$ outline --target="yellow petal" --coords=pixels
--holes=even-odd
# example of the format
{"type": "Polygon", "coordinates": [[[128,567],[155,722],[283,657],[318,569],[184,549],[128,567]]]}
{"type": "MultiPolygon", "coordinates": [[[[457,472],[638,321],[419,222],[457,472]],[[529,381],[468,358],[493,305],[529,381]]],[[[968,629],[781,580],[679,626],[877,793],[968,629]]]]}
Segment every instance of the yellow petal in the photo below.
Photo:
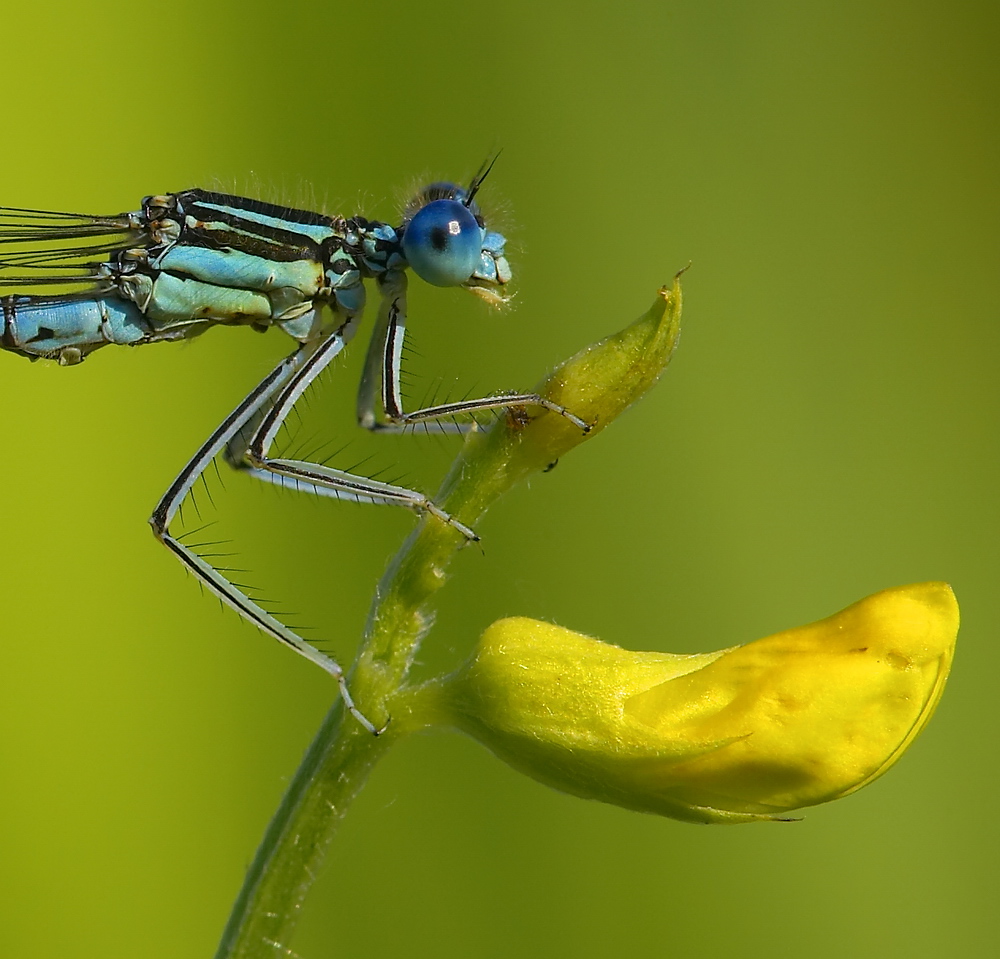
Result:
{"type": "Polygon", "coordinates": [[[879,592],[820,622],[778,634],[732,650],[704,669],[631,698],[625,712],[669,739],[734,740],[724,748],[665,770],[661,787],[681,802],[748,813],[772,813],[820,803],[853,792],[887,770],[928,721],[941,695],[951,662],[958,625],[958,608],[950,588],[944,583],[925,583],[879,592]]]}

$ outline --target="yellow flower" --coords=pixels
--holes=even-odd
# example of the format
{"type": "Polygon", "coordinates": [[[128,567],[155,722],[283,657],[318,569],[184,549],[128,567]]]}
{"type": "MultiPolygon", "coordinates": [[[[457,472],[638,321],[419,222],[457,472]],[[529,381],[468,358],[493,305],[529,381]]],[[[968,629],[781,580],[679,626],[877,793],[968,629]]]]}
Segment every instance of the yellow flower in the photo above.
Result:
{"type": "Polygon", "coordinates": [[[551,786],[573,794],[693,822],[740,822],[783,818],[788,811],[845,796],[872,781],[896,761],[928,721],[940,697],[950,667],[958,625],[958,608],[950,587],[942,583],[924,583],[881,591],[822,621],[730,649],[694,655],[628,651],[554,625],[523,618],[502,619],[487,629],[471,661],[442,689],[450,723],[472,735],[514,767],[551,786]]]}

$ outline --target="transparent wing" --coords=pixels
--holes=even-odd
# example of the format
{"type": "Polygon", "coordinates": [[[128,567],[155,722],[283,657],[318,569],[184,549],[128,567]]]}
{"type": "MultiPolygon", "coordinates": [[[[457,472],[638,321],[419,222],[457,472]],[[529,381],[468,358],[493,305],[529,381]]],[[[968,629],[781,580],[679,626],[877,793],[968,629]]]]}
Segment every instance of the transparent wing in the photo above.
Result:
{"type": "Polygon", "coordinates": [[[0,206],[0,294],[26,292],[42,286],[51,294],[78,292],[100,288],[107,273],[105,266],[118,251],[145,245],[145,232],[139,215],[126,213],[104,217],[95,217],[82,214],[0,206]]]}

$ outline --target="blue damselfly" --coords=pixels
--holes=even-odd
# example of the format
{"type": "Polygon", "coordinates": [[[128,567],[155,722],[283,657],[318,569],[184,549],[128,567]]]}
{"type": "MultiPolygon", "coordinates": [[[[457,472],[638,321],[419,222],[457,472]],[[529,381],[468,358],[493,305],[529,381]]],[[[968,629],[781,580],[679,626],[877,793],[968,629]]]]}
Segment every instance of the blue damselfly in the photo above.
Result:
{"type": "Polygon", "coordinates": [[[447,524],[471,541],[476,533],[416,491],[304,460],[270,455],[276,435],[301,395],[355,334],[365,306],[365,280],[374,280],[381,301],[358,392],[357,413],[360,425],[369,430],[403,432],[417,424],[436,432],[460,432],[475,427],[476,412],[523,406],[549,408],[586,431],[587,423],[536,393],[503,394],[404,411],[400,391],[400,363],[406,320],[407,267],[433,286],[459,286],[498,306],[506,301],[505,287],[511,276],[502,235],[487,229],[475,198],[490,167],[483,168],[466,187],[439,181],[424,188],[407,205],[398,227],[357,216],[346,218],[286,208],[252,199],[196,189],[144,198],[139,211],[105,217],[20,208],[0,207],[0,287],[3,316],[0,344],[7,351],[72,367],[103,346],[144,344],[189,339],[215,326],[278,327],[298,343],[295,349],[249,393],[194,454],[162,497],[149,520],[155,534],[208,589],[252,623],[326,670],[337,680],[347,708],[372,732],[377,732],[352,701],[341,666],[256,603],[226,575],[171,533],[171,525],[192,487],[218,455],[255,478],[317,494],[361,502],[402,505],[447,524]]]}

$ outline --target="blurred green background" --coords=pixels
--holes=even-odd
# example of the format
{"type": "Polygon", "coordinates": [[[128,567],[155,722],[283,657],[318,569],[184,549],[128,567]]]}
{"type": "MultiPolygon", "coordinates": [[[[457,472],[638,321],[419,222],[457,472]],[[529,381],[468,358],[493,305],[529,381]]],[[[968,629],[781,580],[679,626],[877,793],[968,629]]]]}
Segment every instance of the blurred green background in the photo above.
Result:
{"type": "MultiPolygon", "coordinates": [[[[547,792],[461,737],[436,733],[402,744],[378,770],[346,821],[293,946],[300,956],[571,957],[974,957],[994,955],[997,832],[998,522],[998,8],[990,2],[733,2],[542,5],[242,3],[22,4],[4,14],[5,148],[0,155],[3,204],[101,212],[135,209],[144,194],[202,185],[392,220],[408,188],[423,178],[467,178],[492,149],[504,148],[482,198],[510,239],[518,299],[500,315],[461,293],[417,287],[411,297],[414,396],[530,386],[555,362],[643,313],[659,285],[689,261],[683,343],[663,384],[610,430],[499,504],[480,526],[485,549],[460,555],[422,659],[427,670],[457,663],[486,624],[507,613],[542,617],[639,650],[708,651],[819,618],[883,587],[935,578],[953,583],[965,617],[954,674],[936,718],[905,759],[873,787],[791,825],[701,828],[629,813],[547,792]]],[[[220,610],[152,539],[144,522],[162,490],[212,427],[290,346],[280,334],[219,329],[188,345],[101,352],[75,370],[3,354],[2,637],[0,641],[0,896],[5,954],[16,959],[209,957],[263,828],[334,692],[321,672],[220,610]]],[[[257,581],[349,659],[379,573],[414,520],[405,512],[319,503],[229,477],[205,509],[257,581]]],[[[358,437],[350,413],[361,348],[355,348],[310,405],[308,435],[349,444],[338,465],[363,460],[432,491],[456,446],[450,441],[358,437]]]]}

